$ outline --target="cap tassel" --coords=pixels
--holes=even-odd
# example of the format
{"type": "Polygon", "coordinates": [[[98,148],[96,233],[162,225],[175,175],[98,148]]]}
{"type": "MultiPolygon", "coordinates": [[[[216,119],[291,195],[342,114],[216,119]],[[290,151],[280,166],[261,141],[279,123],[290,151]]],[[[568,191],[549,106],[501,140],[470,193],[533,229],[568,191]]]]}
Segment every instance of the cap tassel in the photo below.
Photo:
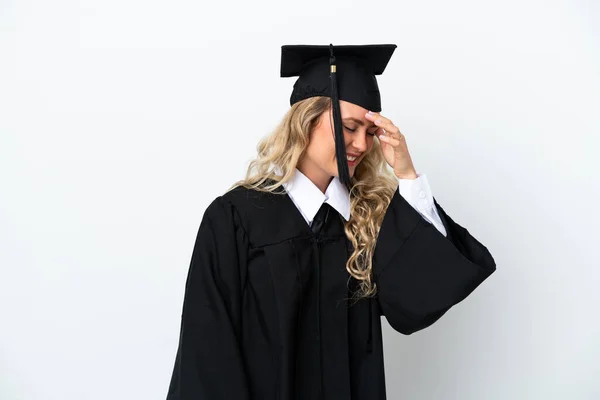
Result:
{"type": "Polygon", "coordinates": [[[340,105],[339,104],[338,92],[336,74],[336,60],[333,54],[333,45],[330,43],[330,57],[329,61],[330,67],[331,95],[332,109],[334,124],[336,155],[338,170],[339,180],[349,188],[350,188],[350,182],[349,169],[347,163],[346,156],[345,143],[342,126],[340,105]]]}

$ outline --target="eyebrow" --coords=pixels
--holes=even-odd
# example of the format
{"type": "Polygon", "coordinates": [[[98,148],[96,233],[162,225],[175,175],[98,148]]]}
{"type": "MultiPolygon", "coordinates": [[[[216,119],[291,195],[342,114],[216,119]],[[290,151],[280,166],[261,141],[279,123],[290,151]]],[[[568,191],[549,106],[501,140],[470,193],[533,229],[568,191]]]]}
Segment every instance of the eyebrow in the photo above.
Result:
{"type": "MultiPolygon", "coordinates": [[[[353,117],[348,117],[343,119],[344,121],[349,120],[350,120],[356,123],[360,126],[364,126],[365,124],[363,121],[353,117]]],[[[367,128],[375,127],[377,125],[373,124],[370,124],[367,128]]]]}

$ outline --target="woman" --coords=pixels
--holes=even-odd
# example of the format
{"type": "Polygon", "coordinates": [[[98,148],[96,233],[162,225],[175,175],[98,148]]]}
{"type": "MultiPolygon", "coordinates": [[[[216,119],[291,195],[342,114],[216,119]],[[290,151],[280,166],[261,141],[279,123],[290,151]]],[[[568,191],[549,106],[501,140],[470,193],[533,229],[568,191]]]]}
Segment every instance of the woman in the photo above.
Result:
{"type": "Polygon", "coordinates": [[[299,399],[386,399],[381,324],[382,314],[396,331],[407,335],[430,326],[495,271],[496,266],[488,249],[448,216],[431,195],[425,175],[417,175],[403,136],[391,120],[380,114],[379,95],[373,76],[382,73],[395,45],[331,46],[282,46],[282,77],[290,61],[302,66],[292,68],[299,76],[290,100],[291,107],[275,131],[258,145],[258,157],[250,164],[246,178],[210,204],[200,225],[186,283],[179,346],[167,399],[299,399]],[[327,49],[331,57],[321,57],[327,49]]]}

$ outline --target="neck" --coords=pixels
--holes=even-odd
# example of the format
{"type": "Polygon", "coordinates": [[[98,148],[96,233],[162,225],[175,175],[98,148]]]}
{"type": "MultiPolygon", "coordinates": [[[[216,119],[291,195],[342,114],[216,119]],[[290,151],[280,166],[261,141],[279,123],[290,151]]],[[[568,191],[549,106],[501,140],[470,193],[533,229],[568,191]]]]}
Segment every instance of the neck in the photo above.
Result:
{"type": "Polygon", "coordinates": [[[298,164],[297,169],[305,175],[316,186],[320,189],[322,193],[325,193],[327,188],[334,177],[330,175],[325,171],[314,164],[310,164],[303,160],[298,164]]]}

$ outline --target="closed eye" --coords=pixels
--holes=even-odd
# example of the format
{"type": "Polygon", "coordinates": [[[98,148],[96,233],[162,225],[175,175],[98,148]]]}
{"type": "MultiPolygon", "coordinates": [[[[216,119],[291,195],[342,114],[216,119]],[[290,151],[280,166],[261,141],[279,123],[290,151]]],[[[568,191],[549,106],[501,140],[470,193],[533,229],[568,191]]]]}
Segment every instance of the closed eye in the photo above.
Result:
{"type": "MultiPolygon", "coordinates": [[[[353,133],[357,130],[355,129],[351,129],[345,126],[343,127],[348,130],[348,131],[353,133]]],[[[375,136],[375,132],[369,133],[371,132],[367,132],[368,135],[371,136],[375,136]]]]}

